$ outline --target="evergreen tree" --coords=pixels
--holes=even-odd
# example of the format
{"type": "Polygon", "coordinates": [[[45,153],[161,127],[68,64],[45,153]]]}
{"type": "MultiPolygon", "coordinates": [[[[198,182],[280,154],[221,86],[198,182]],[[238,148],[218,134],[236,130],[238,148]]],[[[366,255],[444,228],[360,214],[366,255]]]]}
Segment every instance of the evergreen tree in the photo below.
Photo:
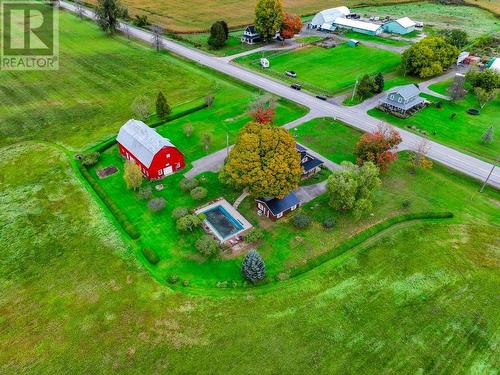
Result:
{"type": "Polygon", "coordinates": [[[487,130],[482,136],[482,140],[483,144],[488,144],[492,142],[493,138],[493,126],[490,126],[487,130]]]}
{"type": "Polygon", "coordinates": [[[216,49],[220,48],[225,44],[226,40],[226,34],[223,25],[219,22],[215,22],[211,27],[210,31],[210,35],[208,40],[208,44],[212,47],[216,49]]]}
{"type": "Polygon", "coordinates": [[[158,117],[162,120],[165,120],[167,116],[171,113],[171,109],[163,93],[160,91],[158,94],[156,102],[156,113],[158,117]]]}
{"type": "Polygon", "coordinates": [[[113,34],[117,30],[119,23],[118,19],[122,13],[122,8],[118,0],[98,0],[96,10],[96,14],[97,22],[100,27],[105,33],[109,34],[113,34]]]}
{"type": "Polygon", "coordinates": [[[383,74],[379,72],[375,77],[374,80],[376,93],[380,93],[383,92],[384,88],[385,82],[383,74]]]}
{"type": "Polygon", "coordinates": [[[257,281],[262,280],[265,276],[265,265],[263,260],[259,253],[255,250],[250,250],[245,257],[242,264],[241,268],[241,272],[244,278],[255,284],[257,281]]]}
{"type": "Polygon", "coordinates": [[[225,35],[225,39],[228,40],[229,36],[229,28],[227,22],[223,20],[219,21],[218,22],[220,23],[224,30],[225,35]]]}

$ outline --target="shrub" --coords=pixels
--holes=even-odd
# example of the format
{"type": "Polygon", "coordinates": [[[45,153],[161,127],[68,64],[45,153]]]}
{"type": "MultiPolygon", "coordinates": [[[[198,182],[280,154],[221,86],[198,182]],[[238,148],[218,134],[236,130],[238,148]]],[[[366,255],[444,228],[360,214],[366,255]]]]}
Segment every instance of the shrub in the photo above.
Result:
{"type": "Polygon", "coordinates": [[[288,273],[284,272],[280,273],[275,277],[277,281],[281,281],[286,280],[290,278],[290,275],[288,273]]]}
{"type": "Polygon", "coordinates": [[[299,215],[295,215],[292,219],[292,224],[298,229],[304,229],[308,227],[311,223],[311,219],[308,215],[302,214],[297,214],[299,215]]]}
{"type": "Polygon", "coordinates": [[[210,256],[215,254],[218,250],[218,246],[216,241],[209,235],[204,235],[196,241],[195,247],[200,253],[206,256],[210,256]]]}
{"type": "Polygon", "coordinates": [[[149,185],[139,188],[139,190],[137,194],[139,198],[139,199],[146,200],[150,199],[152,195],[152,189],[150,185],[149,185]]]}
{"type": "Polygon", "coordinates": [[[148,208],[153,212],[157,212],[161,211],[165,207],[166,203],[165,199],[162,197],[157,197],[159,198],[154,198],[149,201],[148,204],[148,208]]]}
{"type": "Polygon", "coordinates": [[[212,106],[215,99],[215,97],[211,95],[209,95],[205,97],[204,100],[207,108],[210,108],[212,106]]]}
{"type": "Polygon", "coordinates": [[[242,263],[241,272],[244,278],[254,284],[258,281],[263,279],[265,276],[265,265],[263,260],[259,253],[255,250],[250,250],[245,257],[242,263]]]}
{"type": "Polygon", "coordinates": [[[100,153],[98,152],[89,152],[91,153],[86,153],[82,155],[81,163],[85,166],[88,167],[94,166],[98,162],[100,157],[100,153]]]}
{"type": "Polygon", "coordinates": [[[228,284],[228,281],[219,281],[216,283],[216,287],[219,288],[227,288],[228,284]]]}
{"type": "Polygon", "coordinates": [[[179,279],[178,275],[170,275],[168,279],[168,281],[170,284],[174,284],[178,282],[179,279]]]}
{"type": "Polygon", "coordinates": [[[196,200],[200,200],[204,199],[207,195],[208,193],[207,189],[206,189],[202,187],[197,187],[193,189],[192,189],[190,193],[191,197],[196,200]]]}
{"type": "Polygon", "coordinates": [[[262,230],[258,228],[254,228],[245,235],[244,238],[247,243],[253,243],[262,240],[264,234],[262,230]]]}
{"type": "Polygon", "coordinates": [[[179,219],[183,217],[188,215],[189,213],[188,209],[184,207],[176,207],[172,212],[172,217],[175,219],[179,219]]]}
{"type": "Polygon", "coordinates": [[[403,200],[402,203],[402,207],[405,208],[409,208],[411,205],[411,201],[407,199],[405,200],[403,200]]]}
{"type": "Polygon", "coordinates": [[[179,185],[181,190],[185,192],[190,191],[199,185],[199,183],[196,179],[192,179],[186,178],[182,180],[181,180],[179,185]]]}
{"type": "Polygon", "coordinates": [[[187,215],[177,220],[176,227],[178,231],[182,232],[193,231],[201,222],[199,218],[197,216],[193,215],[187,215]]]}
{"type": "Polygon", "coordinates": [[[143,254],[146,259],[147,259],[149,263],[153,265],[157,264],[160,260],[160,259],[156,252],[153,250],[149,248],[143,248],[142,251],[143,254]]]}
{"type": "Polygon", "coordinates": [[[435,107],[439,109],[441,109],[443,105],[444,104],[440,101],[439,101],[435,103],[435,107]]]}
{"type": "Polygon", "coordinates": [[[189,280],[184,280],[183,279],[182,284],[184,287],[188,287],[190,284],[189,280]]]}
{"type": "Polygon", "coordinates": [[[323,222],[323,227],[326,229],[331,229],[335,226],[336,222],[334,218],[326,218],[323,222]]]}

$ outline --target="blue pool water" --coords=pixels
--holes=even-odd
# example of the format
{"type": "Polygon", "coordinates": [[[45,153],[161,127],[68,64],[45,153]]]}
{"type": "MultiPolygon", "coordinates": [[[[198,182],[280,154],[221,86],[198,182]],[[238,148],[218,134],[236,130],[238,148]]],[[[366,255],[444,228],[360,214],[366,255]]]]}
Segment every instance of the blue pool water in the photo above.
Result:
{"type": "Polygon", "coordinates": [[[237,233],[243,229],[242,225],[239,221],[229,214],[225,208],[221,206],[216,206],[207,211],[204,212],[207,221],[222,239],[226,239],[237,233]]]}

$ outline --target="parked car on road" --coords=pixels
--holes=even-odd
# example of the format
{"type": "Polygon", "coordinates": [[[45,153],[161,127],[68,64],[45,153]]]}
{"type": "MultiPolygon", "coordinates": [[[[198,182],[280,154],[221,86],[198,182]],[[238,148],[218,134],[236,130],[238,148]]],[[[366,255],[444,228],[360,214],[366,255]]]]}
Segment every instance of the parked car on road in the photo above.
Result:
{"type": "Polygon", "coordinates": [[[321,100],[326,101],[328,98],[326,96],[322,95],[316,95],[316,99],[317,98],[321,100]]]}
{"type": "Polygon", "coordinates": [[[297,76],[296,72],[292,71],[287,71],[286,70],[285,75],[292,78],[296,78],[297,76]]]}
{"type": "Polygon", "coordinates": [[[293,84],[290,86],[293,90],[294,89],[298,91],[302,90],[301,89],[301,85],[299,84],[293,84]]]}

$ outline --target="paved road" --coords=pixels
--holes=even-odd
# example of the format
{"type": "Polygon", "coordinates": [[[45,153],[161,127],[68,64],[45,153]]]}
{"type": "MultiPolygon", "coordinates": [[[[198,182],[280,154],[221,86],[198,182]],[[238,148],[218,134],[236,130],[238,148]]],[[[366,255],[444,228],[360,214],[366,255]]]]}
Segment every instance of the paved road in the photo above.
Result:
{"type": "MultiPolygon", "coordinates": [[[[334,117],[363,131],[368,132],[376,130],[381,121],[370,117],[365,113],[354,108],[346,108],[330,103],[322,101],[304,92],[294,90],[282,83],[257,73],[224,61],[201,51],[189,48],[167,39],[163,39],[164,48],[178,55],[233,77],[269,92],[308,107],[322,117],[334,117]]],[[[474,178],[481,180],[485,180],[492,168],[491,164],[475,158],[429,140],[428,144],[429,148],[428,156],[434,160],[474,178]]],[[[402,149],[416,149],[423,140],[421,136],[399,129],[403,139],[402,149]]],[[[128,27],[130,35],[138,39],[148,42],[153,41],[150,33],[130,25],[128,27]]],[[[489,182],[492,186],[500,188],[500,169],[496,168],[491,175],[489,182]]],[[[75,12],[75,5],[61,1],[60,6],[65,9],[75,12]]],[[[94,18],[94,13],[86,8],[84,15],[90,18],[94,18]]]]}

